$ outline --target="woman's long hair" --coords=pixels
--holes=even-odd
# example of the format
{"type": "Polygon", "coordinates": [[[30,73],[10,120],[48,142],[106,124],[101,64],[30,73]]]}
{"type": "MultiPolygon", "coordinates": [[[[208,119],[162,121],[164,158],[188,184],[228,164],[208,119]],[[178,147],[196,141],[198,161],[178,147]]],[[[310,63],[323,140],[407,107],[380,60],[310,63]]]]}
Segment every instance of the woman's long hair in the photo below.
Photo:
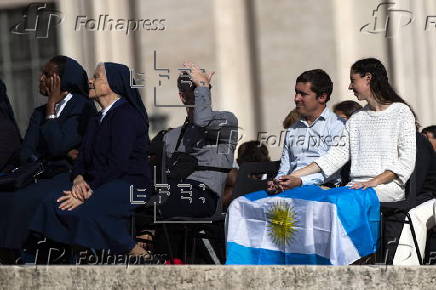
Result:
{"type": "Polygon", "coordinates": [[[417,128],[417,130],[420,126],[417,119],[416,114],[410,105],[402,98],[397,94],[390,84],[388,79],[388,75],[386,69],[379,59],[373,58],[367,58],[356,61],[352,66],[350,70],[354,73],[358,73],[363,78],[367,73],[371,73],[370,88],[371,92],[378,103],[385,105],[390,104],[397,102],[402,103],[408,106],[414,115],[417,128]]]}

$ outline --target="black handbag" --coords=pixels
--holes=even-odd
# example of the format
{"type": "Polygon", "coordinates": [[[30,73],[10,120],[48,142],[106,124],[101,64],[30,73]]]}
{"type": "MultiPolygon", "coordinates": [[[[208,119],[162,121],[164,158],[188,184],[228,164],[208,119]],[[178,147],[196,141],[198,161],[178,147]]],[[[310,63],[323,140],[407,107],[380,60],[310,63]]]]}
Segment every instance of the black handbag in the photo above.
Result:
{"type": "Polygon", "coordinates": [[[168,161],[168,169],[167,173],[169,178],[178,180],[187,178],[190,175],[197,169],[198,165],[198,161],[196,157],[192,156],[185,152],[174,152],[171,157],[168,161]]]}
{"type": "Polygon", "coordinates": [[[0,176],[0,191],[14,191],[18,189],[22,188],[32,183],[35,183],[39,177],[44,171],[44,167],[43,162],[39,161],[34,161],[36,162],[29,163],[22,166],[14,169],[0,176]]]}

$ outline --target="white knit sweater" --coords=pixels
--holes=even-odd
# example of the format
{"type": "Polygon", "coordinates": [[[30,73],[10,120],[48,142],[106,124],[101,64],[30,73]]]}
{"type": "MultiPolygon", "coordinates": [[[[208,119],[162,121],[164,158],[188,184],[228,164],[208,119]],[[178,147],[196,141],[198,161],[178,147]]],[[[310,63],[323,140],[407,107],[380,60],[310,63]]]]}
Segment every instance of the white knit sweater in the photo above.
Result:
{"type": "Polygon", "coordinates": [[[415,119],[409,107],[401,103],[393,103],[386,109],[382,111],[372,111],[366,106],[350,118],[346,124],[341,141],[335,146],[330,148],[329,152],[315,161],[327,177],[339,170],[351,157],[350,183],[366,181],[388,170],[395,173],[399,176],[390,183],[378,185],[374,188],[381,203],[403,200],[405,196],[404,192],[405,184],[415,168],[416,154],[416,134],[415,119]]]}

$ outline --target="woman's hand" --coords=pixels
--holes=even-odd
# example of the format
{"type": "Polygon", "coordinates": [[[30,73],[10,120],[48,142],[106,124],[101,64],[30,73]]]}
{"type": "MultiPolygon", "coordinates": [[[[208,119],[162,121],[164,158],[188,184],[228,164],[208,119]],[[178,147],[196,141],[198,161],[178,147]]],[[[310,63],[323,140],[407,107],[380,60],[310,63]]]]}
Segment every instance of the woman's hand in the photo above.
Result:
{"type": "Polygon", "coordinates": [[[376,187],[378,184],[376,180],[376,179],[373,178],[365,182],[355,182],[349,187],[352,189],[364,189],[364,190],[370,187],[376,187]]]}
{"type": "Polygon", "coordinates": [[[389,170],[386,170],[386,171],[365,182],[356,182],[352,184],[350,188],[354,189],[358,189],[362,188],[365,189],[369,187],[375,187],[381,184],[386,184],[393,181],[396,178],[398,178],[397,174],[396,174],[389,170]]]}
{"type": "MultiPolygon", "coordinates": [[[[77,199],[83,201],[87,199],[92,195],[92,191],[90,187],[84,179],[82,175],[79,175],[74,179],[73,184],[71,192],[70,190],[72,196],[77,199]]],[[[63,192],[66,194],[66,191],[63,192]]]]}
{"type": "Polygon", "coordinates": [[[275,189],[275,182],[273,180],[269,180],[268,182],[267,180],[267,191],[271,191],[275,189]]]}
{"type": "Polygon", "coordinates": [[[279,179],[274,179],[267,182],[267,191],[271,193],[272,194],[277,194],[284,191],[284,190],[280,184],[280,183],[279,179]]]}
{"type": "Polygon", "coordinates": [[[61,92],[61,81],[59,75],[55,74],[54,75],[50,77],[49,81],[48,90],[48,103],[52,103],[55,104],[62,100],[64,96],[61,92]]]}
{"type": "Polygon", "coordinates": [[[62,210],[68,210],[70,211],[76,208],[82,204],[84,202],[76,198],[71,195],[71,191],[64,191],[65,195],[56,200],[58,201],[56,202],[61,203],[58,207],[62,210]]]}
{"type": "Polygon", "coordinates": [[[46,116],[50,115],[55,114],[55,105],[60,101],[66,96],[67,92],[61,92],[61,81],[59,75],[55,74],[48,79],[48,84],[46,84],[47,93],[48,97],[48,101],[46,109],[46,116]]]}
{"type": "Polygon", "coordinates": [[[296,176],[292,175],[285,175],[279,178],[279,184],[283,190],[286,190],[294,188],[302,185],[302,181],[300,177],[296,176]]]}

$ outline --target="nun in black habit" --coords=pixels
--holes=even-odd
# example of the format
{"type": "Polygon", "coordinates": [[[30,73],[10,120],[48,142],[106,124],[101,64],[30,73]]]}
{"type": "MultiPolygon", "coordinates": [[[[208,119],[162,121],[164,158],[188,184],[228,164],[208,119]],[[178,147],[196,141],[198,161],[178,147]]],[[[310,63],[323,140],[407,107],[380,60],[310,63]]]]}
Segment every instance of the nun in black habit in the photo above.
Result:
{"type": "Polygon", "coordinates": [[[147,114],[138,90],[130,87],[129,77],[130,73],[127,66],[113,63],[104,63],[97,66],[94,76],[90,81],[90,98],[95,99],[103,108],[99,115],[90,121],[71,177],[73,181],[65,179],[63,185],[64,191],[54,190],[51,195],[40,204],[32,222],[31,229],[42,234],[49,239],[66,244],[96,249],[108,249],[115,253],[129,253],[135,255],[145,254],[144,250],[135,245],[135,240],[129,235],[129,222],[136,206],[130,201],[130,186],[148,191],[152,187],[150,170],[147,159],[149,144],[147,114]]]}
{"type": "Polygon", "coordinates": [[[9,165],[18,151],[21,143],[21,139],[18,127],[15,120],[14,113],[10,104],[7,94],[6,86],[2,80],[0,80],[0,173],[8,170],[9,165]]]}
{"type": "Polygon", "coordinates": [[[57,188],[62,189],[60,181],[68,177],[72,166],[72,162],[82,141],[86,125],[91,117],[96,115],[95,105],[88,99],[88,81],[87,74],[79,63],[75,60],[65,56],[55,56],[43,67],[40,79],[40,93],[48,98],[47,104],[37,107],[32,114],[19,155],[20,165],[35,161],[45,161],[47,170],[45,178],[13,192],[0,192],[0,247],[10,249],[21,249],[29,233],[28,228],[37,207],[47,194],[57,188]]]}

